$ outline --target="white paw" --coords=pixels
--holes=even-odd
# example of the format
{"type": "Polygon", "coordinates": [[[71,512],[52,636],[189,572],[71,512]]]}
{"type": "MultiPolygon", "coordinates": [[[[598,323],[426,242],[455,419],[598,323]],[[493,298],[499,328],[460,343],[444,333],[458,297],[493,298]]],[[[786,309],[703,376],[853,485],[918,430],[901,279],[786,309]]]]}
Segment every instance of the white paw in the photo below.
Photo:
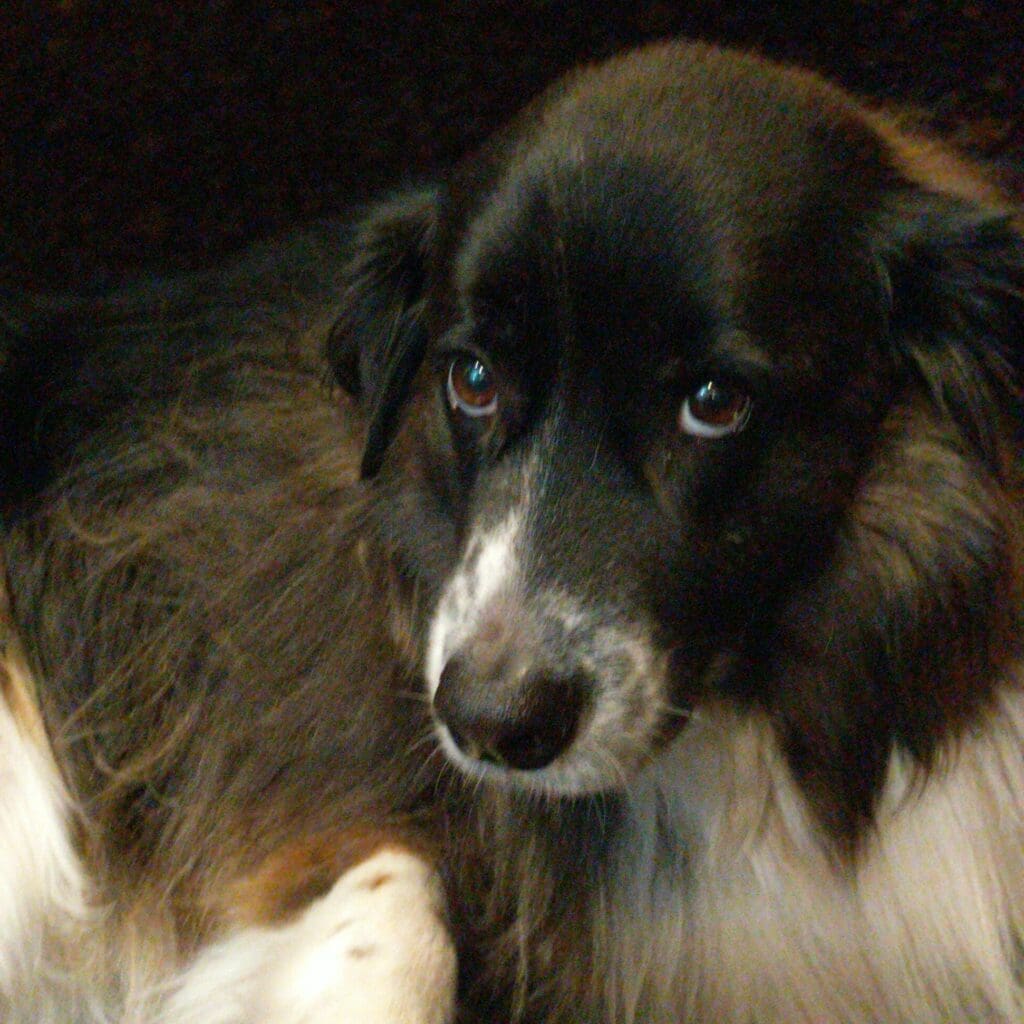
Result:
{"type": "Polygon", "coordinates": [[[439,881],[425,862],[406,851],[384,849],[345,874],[328,895],[311,907],[303,918],[303,947],[277,969],[272,987],[274,1006],[269,1021],[333,1020],[343,1024],[446,1024],[453,1019],[456,971],[455,949],[443,921],[443,900],[439,881]],[[303,1012],[287,1015],[302,1006],[303,1012]]]}
{"type": "Polygon", "coordinates": [[[206,951],[187,972],[163,1019],[168,1024],[360,1024],[449,1024],[454,1018],[456,970],[455,948],[444,922],[443,895],[437,876],[424,860],[400,848],[383,849],[342,876],[330,891],[289,925],[273,929],[249,929],[206,951]]]}

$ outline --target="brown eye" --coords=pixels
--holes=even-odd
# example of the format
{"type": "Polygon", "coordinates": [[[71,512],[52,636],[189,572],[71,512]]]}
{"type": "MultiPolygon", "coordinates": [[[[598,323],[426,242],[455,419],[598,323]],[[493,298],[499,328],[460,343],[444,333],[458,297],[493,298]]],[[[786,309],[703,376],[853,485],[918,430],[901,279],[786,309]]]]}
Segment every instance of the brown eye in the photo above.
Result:
{"type": "Polygon", "coordinates": [[[464,354],[455,357],[449,365],[446,388],[448,400],[452,409],[469,417],[485,417],[494,415],[498,405],[498,392],[494,374],[482,360],[470,354],[464,354]]]}
{"type": "Polygon", "coordinates": [[[736,388],[709,380],[689,394],[683,402],[679,416],[679,428],[685,433],[699,438],[715,439],[736,433],[743,429],[749,419],[752,403],[750,396],[736,388]]]}

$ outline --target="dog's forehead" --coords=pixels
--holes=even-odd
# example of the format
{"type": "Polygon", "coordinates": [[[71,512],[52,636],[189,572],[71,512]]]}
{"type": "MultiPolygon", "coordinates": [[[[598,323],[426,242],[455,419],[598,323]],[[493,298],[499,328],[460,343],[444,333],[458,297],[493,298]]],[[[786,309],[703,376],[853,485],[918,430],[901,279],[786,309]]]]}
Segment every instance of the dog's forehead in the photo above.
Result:
{"type": "MultiPolygon", "coordinates": [[[[778,329],[780,309],[786,308],[795,335],[808,333],[798,309],[813,294],[819,307],[803,316],[820,322],[822,336],[833,335],[845,314],[865,304],[864,288],[872,285],[864,226],[890,172],[881,146],[855,110],[824,87],[753,60],[696,59],[692,50],[664,49],[641,61],[608,66],[576,78],[525,125],[515,145],[502,148],[500,164],[479,177],[454,255],[452,284],[464,308],[496,309],[511,318],[571,318],[582,308],[617,337],[630,336],[637,325],[677,337],[707,337],[719,323],[759,336],[778,329]]],[[[541,325],[551,333],[561,333],[559,322],[541,325]]]]}
{"type": "Polygon", "coordinates": [[[611,157],[593,150],[578,162],[545,152],[533,166],[518,167],[502,189],[492,195],[468,228],[455,264],[455,287],[463,310],[473,322],[488,320],[511,324],[516,339],[571,340],[591,353],[611,338],[656,343],[659,334],[696,337],[720,317],[714,307],[721,292],[714,284],[713,248],[699,222],[691,216],[684,198],[671,194],[653,169],[622,154],[611,157]]]}

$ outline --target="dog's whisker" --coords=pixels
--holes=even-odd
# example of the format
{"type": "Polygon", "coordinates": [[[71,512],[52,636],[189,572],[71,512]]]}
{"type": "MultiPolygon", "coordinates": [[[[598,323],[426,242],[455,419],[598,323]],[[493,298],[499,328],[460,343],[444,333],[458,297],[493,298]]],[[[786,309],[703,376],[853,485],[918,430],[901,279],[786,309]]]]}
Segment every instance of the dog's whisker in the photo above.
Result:
{"type": "Polygon", "coordinates": [[[667,701],[662,701],[657,704],[658,712],[666,717],[677,718],[685,721],[691,718],[694,712],[692,708],[673,704],[667,701]]]}

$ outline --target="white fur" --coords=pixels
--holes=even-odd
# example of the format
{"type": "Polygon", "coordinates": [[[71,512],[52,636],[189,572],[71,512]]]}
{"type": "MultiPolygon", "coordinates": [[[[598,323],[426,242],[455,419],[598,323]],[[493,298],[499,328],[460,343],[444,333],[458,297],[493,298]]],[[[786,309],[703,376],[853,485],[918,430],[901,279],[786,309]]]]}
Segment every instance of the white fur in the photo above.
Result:
{"type": "Polygon", "coordinates": [[[0,667],[5,677],[0,700],[0,1018],[7,1024],[58,1024],[102,1018],[100,991],[83,1001],[76,992],[77,959],[83,939],[97,926],[89,906],[87,881],[69,835],[69,800],[48,751],[42,725],[31,703],[31,681],[19,662],[8,653],[0,667]]]}
{"type": "Polygon", "coordinates": [[[471,537],[463,561],[446,586],[431,625],[426,658],[425,675],[429,694],[436,693],[445,663],[472,632],[482,613],[499,592],[513,588],[517,583],[519,572],[518,550],[525,512],[514,508],[497,527],[478,536],[471,537]]]}
{"type": "Polygon", "coordinates": [[[586,1019],[653,1024],[751,1024],[1022,1024],[1024,1003],[1015,938],[1024,935],[1024,696],[1007,692],[982,727],[947,752],[945,768],[922,783],[904,755],[894,754],[875,833],[856,868],[842,867],[822,850],[766,722],[713,713],[696,720],[634,789],[633,822],[622,838],[620,862],[605,913],[598,912],[595,1008],[586,1019]],[[674,830],[679,860],[665,859],[665,825],[674,830]]]}
{"type": "Polygon", "coordinates": [[[448,1024],[454,1013],[456,956],[443,919],[443,900],[438,880],[424,861],[408,852],[386,848],[343,875],[328,894],[310,906],[295,922],[278,928],[246,929],[205,950],[181,978],[156,1024],[448,1024]]]}

